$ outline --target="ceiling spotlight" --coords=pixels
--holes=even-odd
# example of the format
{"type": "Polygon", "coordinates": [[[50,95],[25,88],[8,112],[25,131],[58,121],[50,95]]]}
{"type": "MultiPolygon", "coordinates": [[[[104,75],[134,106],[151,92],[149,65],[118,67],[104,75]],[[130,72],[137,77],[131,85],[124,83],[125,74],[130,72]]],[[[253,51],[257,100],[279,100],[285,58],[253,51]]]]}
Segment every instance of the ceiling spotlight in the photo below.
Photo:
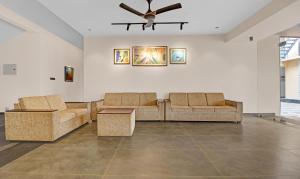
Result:
{"type": "Polygon", "coordinates": [[[152,24],[152,29],[154,32],[155,29],[155,25],[157,24],[152,24]]]}
{"type": "Polygon", "coordinates": [[[130,27],[131,24],[127,24],[127,31],[129,31],[130,27]]]}
{"type": "Polygon", "coordinates": [[[180,26],[180,30],[183,30],[183,27],[184,23],[181,23],[180,26]]]}

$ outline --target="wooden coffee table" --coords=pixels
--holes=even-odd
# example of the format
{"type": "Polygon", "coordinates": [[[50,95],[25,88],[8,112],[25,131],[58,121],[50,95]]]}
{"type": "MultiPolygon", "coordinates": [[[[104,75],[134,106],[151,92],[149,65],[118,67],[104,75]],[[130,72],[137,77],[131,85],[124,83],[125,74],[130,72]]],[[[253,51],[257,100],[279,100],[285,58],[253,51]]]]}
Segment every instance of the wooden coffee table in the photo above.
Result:
{"type": "Polygon", "coordinates": [[[97,130],[98,136],[132,136],[135,126],[135,109],[128,108],[124,109],[120,108],[114,108],[112,109],[106,109],[99,112],[98,111],[97,118],[97,130]]]}

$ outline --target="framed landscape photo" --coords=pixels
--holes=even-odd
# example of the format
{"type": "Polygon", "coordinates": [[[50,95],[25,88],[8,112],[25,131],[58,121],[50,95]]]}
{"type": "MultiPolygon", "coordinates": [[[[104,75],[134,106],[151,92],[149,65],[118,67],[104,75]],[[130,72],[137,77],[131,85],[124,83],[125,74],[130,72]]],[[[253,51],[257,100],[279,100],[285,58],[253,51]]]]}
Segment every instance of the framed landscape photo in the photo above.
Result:
{"type": "Polygon", "coordinates": [[[74,80],[74,68],[69,66],[65,66],[64,69],[65,82],[73,82],[74,80]]]}
{"type": "Polygon", "coordinates": [[[186,48],[170,48],[170,64],[186,64],[187,62],[187,54],[186,50],[187,52],[186,48]]]}
{"type": "Polygon", "coordinates": [[[114,49],[114,64],[130,64],[130,49],[114,49]]]}
{"type": "Polygon", "coordinates": [[[135,66],[167,66],[168,64],[168,47],[166,46],[158,46],[148,47],[140,46],[136,46],[132,48],[133,57],[132,61],[133,59],[132,65],[135,66]]]}

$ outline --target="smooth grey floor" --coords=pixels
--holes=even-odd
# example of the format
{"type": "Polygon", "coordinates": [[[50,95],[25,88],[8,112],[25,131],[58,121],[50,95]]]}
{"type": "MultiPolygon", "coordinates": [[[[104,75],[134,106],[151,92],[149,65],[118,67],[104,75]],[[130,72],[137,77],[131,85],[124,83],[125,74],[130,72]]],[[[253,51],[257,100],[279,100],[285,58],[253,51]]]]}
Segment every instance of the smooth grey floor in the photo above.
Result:
{"type": "Polygon", "coordinates": [[[291,126],[256,118],[246,117],[241,125],[230,123],[182,123],[138,122],[133,137],[96,137],[96,123],[87,125],[53,143],[45,144],[14,161],[0,168],[0,178],[11,179],[21,178],[26,179],[46,179],[50,178],[71,179],[75,178],[82,179],[164,179],[278,179],[300,179],[300,129],[296,126],[291,126]]]}

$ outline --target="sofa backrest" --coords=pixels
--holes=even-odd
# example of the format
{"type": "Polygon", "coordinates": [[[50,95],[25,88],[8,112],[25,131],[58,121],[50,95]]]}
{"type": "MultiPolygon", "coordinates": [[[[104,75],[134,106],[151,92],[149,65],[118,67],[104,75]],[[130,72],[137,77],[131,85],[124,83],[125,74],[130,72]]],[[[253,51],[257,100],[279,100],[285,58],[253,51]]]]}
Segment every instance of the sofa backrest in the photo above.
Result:
{"type": "Polygon", "coordinates": [[[157,94],[155,93],[106,93],[104,99],[104,105],[111,106],[152,106],[157,105],[157,94]]]}
{"type": "Polygon", "coordinates": [[[222,93],[206,93],[206,95],[208,106],[225,106],[225,101],[224,94],[222,93]]]}
{"type": "Polygon", "coordinates": [[[48,95],[50,96],[46,96],[46,98],[51,109],[54,110],[60,110],[60,111],[68,109],[67,108],[67,107],[64,100],[61,96],[57,95],[48,95]]]}
{"type": "Polygon", "coordinates": [[[104,99],[104,105],[111,106],[121,106],[122,94],[120,93],[106,93],[104,99]]]}
{"type": "Polygon", "coordinates": [[[140,103],[139,101],[140,106],[152,106],[157,105],[157,94],[155,93],[140,93],[140,103]]]}
{"type": "Polygon", "coordinates": [[[188,106],[188,100],[187,93],[170,93],[169,96],[169,100],[170,98],[171,105],[178,106],[188,106]]]}
{"type": "Polygon", "coordinates": [[[19,99],[19,101],[21,109],[28,110],[49,110],[51,109],[49,104],[46,98],[47,97],[41,96],[37,96],[33,97],[24,97],[19,99]]]}
{"type": "Polygon", "coordinates": [[[188,93],[188,98],[189,106],[207,106],[207,102],[206,95],[205,93],[188,93]]]}
{"type": "Polygon", "coordinates": [[[123,106],[139,106],[139,94],[137,93],[122,93],[121,104],[123,106]]]}

